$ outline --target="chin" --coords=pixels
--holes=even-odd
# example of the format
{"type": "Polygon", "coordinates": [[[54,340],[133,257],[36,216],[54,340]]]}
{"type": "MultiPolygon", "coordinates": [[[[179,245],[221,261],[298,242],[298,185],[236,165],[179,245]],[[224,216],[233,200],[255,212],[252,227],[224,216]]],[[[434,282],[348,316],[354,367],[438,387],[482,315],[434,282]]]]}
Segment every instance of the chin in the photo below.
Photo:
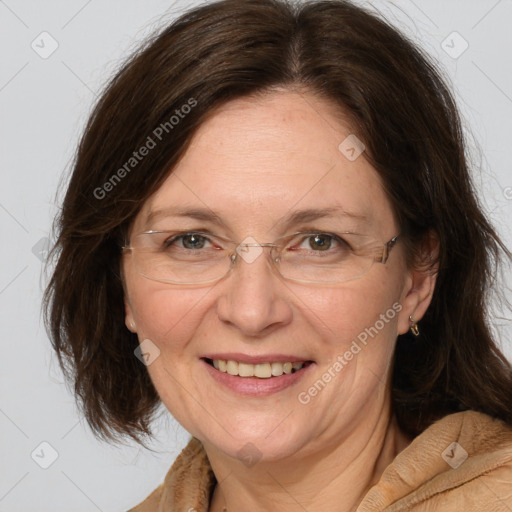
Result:
{"type": "MultiPolygon", "coordinates": [[[[220,433],[217,429],[217,436],[210,431],[206,436],[198,433],[197,438],[201,440],[206,447],[210,446],[228,456],[239,460],[248,466],[253,465],[258,462],[270,462],[285,459],[294,455],[302,446],[307,444],[309,437],[305,432],[302,436],[289,425],[285,428],[282,424],[276,427],[279,422],[269,422],[259,425],[256,420],[243,425],[235,426],[231,424],[227,433],[220,427],[220,433]]],[[[282,423],[283,418],[279,419],[282,423]]]]}

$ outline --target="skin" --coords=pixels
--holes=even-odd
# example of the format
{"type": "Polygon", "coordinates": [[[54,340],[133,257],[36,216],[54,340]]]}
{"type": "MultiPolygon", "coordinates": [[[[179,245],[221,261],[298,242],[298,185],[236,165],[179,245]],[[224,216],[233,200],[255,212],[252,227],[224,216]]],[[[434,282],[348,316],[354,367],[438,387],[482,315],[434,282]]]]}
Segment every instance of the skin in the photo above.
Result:
{"type": "MultiPolygon", "coordinates": [[[[436,276],[406,268],[402,243],[396,244],[386,264],[375,263],[364,277],[337,285],[321,286],[286,281],[270,268],[267,250],[251,264],[240,260],[226,277],[212,285],[180,286],[161,283],[140,276],[129,252],[124,257],[126,324],[142,340],[149,338],[160,349],[160,355],[147,369],[165,406],[187,431],[202,441],[218,481],[209,510],[249,511],[353,510],[389,463],[410,442],[397,426],[390,408],[390,368],[396,337],[410,329],[410,314],[419,321],[430,303],[436,276]],[[243,397],[219,385],[204,369],[200,356],[213,351],[251,354],[292,354],[315,363],[308,376],[295,385],[268,397],[243,397]],[[402,308],[309,404],[301,404],[296,397],[320,378],[363,330],[374,324],[395,303],[402,308]],[[237,453],[249,442],[257,448],[259,462],[247,466],[237,453]]],[[[352,131],[334,106],[308,92],[276,91],[263,95],[230,101],[201,125],[184,157],[158,191],[145,204],[132,225],[131,233],[174,226],[185,229],[207,228],[238,242],[250,236],[261,242],[271,242],[279,236],[307,227],[328,231],[333,226],[370,233],[380,242],[385,243],[400,231],[378,175],[362,155],[354,161],[348,160],[337,147],[352,131]],[[368,216],[362,225],[350,220],[323,219],[285,229],[282,219],[292,211],[332,206],[368,216]],[[171,206],[206,207],[218,214],[224,224],[216,226],[190,219],[158,218],[148,226],[145,222],[148,212],[171,206]]]]}

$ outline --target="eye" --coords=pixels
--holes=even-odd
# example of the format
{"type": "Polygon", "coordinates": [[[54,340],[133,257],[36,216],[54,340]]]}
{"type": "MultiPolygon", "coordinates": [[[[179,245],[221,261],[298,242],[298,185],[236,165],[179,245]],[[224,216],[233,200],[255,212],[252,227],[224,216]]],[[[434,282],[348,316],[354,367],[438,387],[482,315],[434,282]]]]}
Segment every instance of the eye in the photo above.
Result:
{"type": "Polygon", "coordinates": [[[347,242],[336,235],[327,233],[313,233],[301,239],[303,240],[299,244],[298,249],[308,249],[317,252],[326,252],[332,249],[339,250],[350,250],[351,248],[347,242]]]}
{"type": "Polygon", "coordinates": [[[324,251],[330,249],[332,245],[333,241],[333,237],[329,235],[323,234],[316,234],[308,237],[310,249],[324,251]]]}
{"type": "Polygon", "coordinates": [[[164,248],[166,249],[170,247],[178,245],[179,248],[189,249],[192,250],[203,249],[208,242],[209,244],[209,239],[205,236],[199,233],[190,232],[178,235],[170,238],[164,241],[164,248]]]}

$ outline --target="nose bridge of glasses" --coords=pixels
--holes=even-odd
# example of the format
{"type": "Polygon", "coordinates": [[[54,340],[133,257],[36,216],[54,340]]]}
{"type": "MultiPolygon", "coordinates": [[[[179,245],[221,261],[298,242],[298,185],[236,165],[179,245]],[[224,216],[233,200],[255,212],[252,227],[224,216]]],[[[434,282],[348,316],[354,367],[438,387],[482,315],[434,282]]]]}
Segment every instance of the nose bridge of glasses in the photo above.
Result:
{"type": "Polygon", "coordinates": [[[277,247],[277,244],[273,243],[259,243],[257,242],[253,243],[249,243],[243,242],[239,244],[238,247],[277,247]]]}
{"type": "Polygon", "coordinates": [[[235,251],[231,256],[231,262],[233,265],[238,258],[238,256],[247,263],[253,263],[263,252],[263,248],[267,247],[270,248],[270,256],[274,249],[278,247],[278,244],[269,242],[265,243],[260,243],[250,237],[250,241],[244,241],[238,244],[235,251]]]}

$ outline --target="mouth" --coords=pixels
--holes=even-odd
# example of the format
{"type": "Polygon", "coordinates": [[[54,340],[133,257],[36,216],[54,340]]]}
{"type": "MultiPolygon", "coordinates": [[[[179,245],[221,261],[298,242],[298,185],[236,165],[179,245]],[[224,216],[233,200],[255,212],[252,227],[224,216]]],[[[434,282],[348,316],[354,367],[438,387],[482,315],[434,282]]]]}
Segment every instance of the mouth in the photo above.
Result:
{"type": "Polygon", "coordinates": [[[254,364],[244,362],[231,359],[215,359],[206,357],[202,359],[217,371],[236,377],[246,378],[269,379],[278,378],[284,375],[289,375],[304,371],[304,369],[313,364],[313,361],[275,361],[261,362],[254,364]]]}
{"type": "Polygon", "coordinates": [[[203,367],[216,384],[220,385],[220,389],[226,389],[239,396],[263,398],[285,390],[295,388],[309,376],[316,365],[316,361],[303,359],[301,357],[289,354],[267,354],[253,355],[232,352],[228,353],[205,354],[200,358],[203,367]]]}

